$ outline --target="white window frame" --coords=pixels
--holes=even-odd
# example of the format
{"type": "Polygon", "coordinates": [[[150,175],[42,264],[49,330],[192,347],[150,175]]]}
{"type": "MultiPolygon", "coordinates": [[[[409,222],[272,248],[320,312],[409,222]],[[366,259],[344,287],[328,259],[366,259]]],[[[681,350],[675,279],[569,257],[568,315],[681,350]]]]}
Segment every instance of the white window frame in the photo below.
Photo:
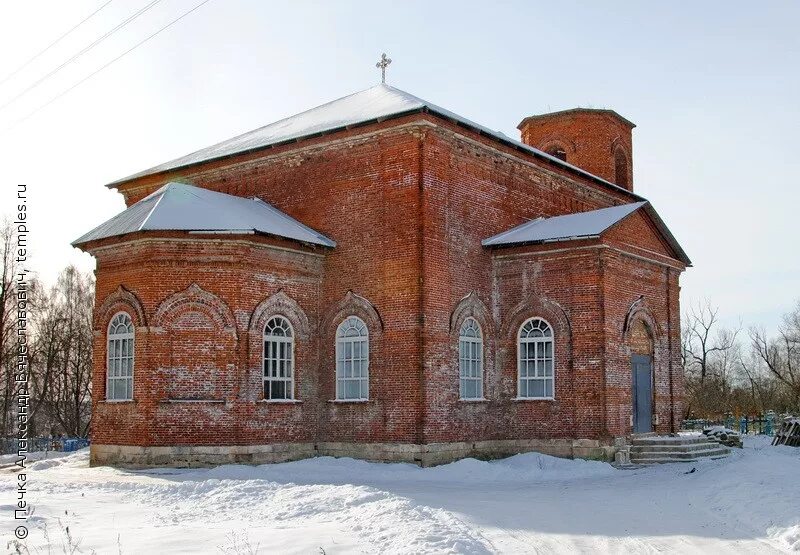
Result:
{"type": "Polygon", "coordinates": [[[127,312],[121,311],[114,314],[110,320],[107,328],[106,351],[106,386],[105,397],[107,401],[114,402],[129,401],[133,400],[135,352],[135,329],[132,318],[127,312]],[[121,382],[130,380],[130,394],[122,397],[111,396],[114,390],[112,383],[121,382]],[[131,331],[122,333],[111,333],[112,325],[117,326],[118,317],[124,317],[131,331]],[[122,371],[123,362],[130,361],[129,370],[129,375],[119,375],[122,371]],[[118,363],[113,375],[112,370],[113,363],[118,363]],[[130,345],[129,353],[123,351],[127,345],[130,345]],[[115,345],[119,345],[119,356],[115,355],[117,350],[115,345]]]}
{"type": "Polygon", "coordinates": [[[369,332],[366,323],[359,317],[352,315],[345,318],[337,327],[335,349],[336,363],[335,397],[336,401],[369,401],[369,332]],[[347,385],[351,382],[359,382],[359,397],[346,397],[347,385]],[[356,328],[359,323],[361,328],[358,335],[346,336],[347,331],[356,328]],[[353,367],[355,362],[359,363],[359,376],[355,376],[353,367]],[[348,366],[350,362],[350,376],[345,375],[348,366]],[[347,353],[348,349],[350,352],[349,359],[347,353]]]}
{"type": "MultiPolygon", "coordinates": [[[[556,345],[554,327],[541,317],[532,317],[523,322],[518,331],[517,338],[517,360],[518,364],[517,381],[517,399],[532,400],[555,400],[555,392],[556,361],[555,352],[556,345]],[[549,336],[533,337],[522,337],[523,331],[528,324],[538,321],[545,325],[550,334],[549,336]],[[543,390],[546,394],[541,396],[522,395],[524,379],[526,383],[526,391],[530,392],[530,383],[539,381],[544,383],[543,390]],[[534,376],[523,376],[523,363],[534,362],[534,376]],[[527,346],[534,344],[534,359],[527,358],[527,346]],[[548,360],[551,364],[550,376],[546,376],[546,364],[548,360]],[[550,383],[551,395],[546,395],[548,382],[550,383]],[[550,357],[546,357],[548,343],[550,347],[550,357]],[[542,357],[538,356],[540,344],[542,351],[542,357]],[[523,350],[526,356],[523,357],[523,350]]],[[[526,371],[529,366],[525,365],[526,371]]]]}
{"type": "Polygon", "coordinates": [[[478,321],[471,317],[467,317],[463,322],[460,328],[458,343],[459,369],[459,399],[469,401],[484,400],[483,385],[483,338],[482,329],[478,321]],[[475,396],[466,396],[466,386],[468,382],[475,382],[477,386],[475,396]],[[472,336],[465,334],[469,330],[474,330],[477,335],[472,336]]]}
{"type": "Polygon", "coordinates": [[[295,335],[293,327],[289,319],[282,315],[272,315],[264,325],[262,341],[262,397],[265,401],[274,402],[284,402],[294,400],[295,365],[294,342],[295,335]],[[267,393],[267,384],[284,382],[288,396],[277,398],[272,398],[272,387],[269,388],[269,397],[267,393]],[[267,329],[272,321],[281,321],[288,331],[288,335],[267,335],[267,329]],[[279,373],[280,363],[284,363],[284,376],[274,375],[279,373]],[[272,364],[270,375],[267,375],[268,362],[272,364]],[[281,357],[280,350],[285,351],[281,357]]]}

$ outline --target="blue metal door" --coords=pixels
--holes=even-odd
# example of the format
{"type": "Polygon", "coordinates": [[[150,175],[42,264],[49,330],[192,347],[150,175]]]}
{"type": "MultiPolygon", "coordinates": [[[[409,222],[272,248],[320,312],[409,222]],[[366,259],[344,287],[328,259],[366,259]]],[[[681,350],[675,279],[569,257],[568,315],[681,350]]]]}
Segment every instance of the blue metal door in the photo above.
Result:
{"type": "Polygon", "coordinates": [[[633,407],[633,432],[636,433],[652,432],[652,360],[650,356],[636,355],[632,355],[631,361],[632,365],[633,407]]]}

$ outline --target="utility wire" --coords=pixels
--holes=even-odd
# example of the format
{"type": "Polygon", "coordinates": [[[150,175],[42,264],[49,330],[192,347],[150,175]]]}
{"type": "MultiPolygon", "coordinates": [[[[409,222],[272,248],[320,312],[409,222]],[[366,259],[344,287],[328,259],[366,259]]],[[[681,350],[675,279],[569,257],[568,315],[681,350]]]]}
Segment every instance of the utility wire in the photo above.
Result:
{"type": "Polygon", "coordinates": [[[82,79],[67,89],[63,91],[44,104],[22,118],[13,123],[9,130],[22,123],[63,96],[102,71],[125,56],[184,18],[212,0],[204,0],[192,8],[178,17],[159,29],[124,52],[82,79]]]}
{"type": "Polygon", "coordinates": [[[108,0],[96,10],[70,29],[61,35],[42,50],[25,62],[15,70],[0,80],[0,85],[2,85],[21,71],[59,42],[66,37],[91,18],[112,2],[114,0],[108,0]]]}
{"type": "Polygon", "coordinates": [[[84,54],[89,51],[119,30],[146,12],[162,0],[153,0],[147,5],[132,15],[97,39],[57,67],[36,81],[28,87],[2,105],[0,105],[0,110],[4,109],[11,104],[68,65],[84,54]]]}

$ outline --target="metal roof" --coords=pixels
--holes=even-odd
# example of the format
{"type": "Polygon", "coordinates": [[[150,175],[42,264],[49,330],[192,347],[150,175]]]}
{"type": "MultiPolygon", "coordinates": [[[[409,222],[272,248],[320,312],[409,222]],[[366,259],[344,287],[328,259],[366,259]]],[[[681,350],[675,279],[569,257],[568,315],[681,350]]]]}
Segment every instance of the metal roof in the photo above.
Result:
{"type": "Polygon", "coordinates": [[[497,246],[524,243],[531,243],[580,238],[595,237],[645,204],[645,202],[633,203],[590,211],[547,218],[538,218],[481,241],[484,246],[497,246]]]}
{"type": "Polygon", "coordinates": [[[615,224],[623,220],[638,210],[643,209],[653,222],[664,239],[672,249],[679,260],[688,266],[693,264],[667,226],[649,202],[643,201],[604,208],[549,218],[537,218],[481,241],[484,247],[503,247],[517,245],[599,237],[602,233],[615,224]]]}
{"type": "Polygon", "coordinates": [[[334,248],[336,243],[258,198],[245,198],[218,192],[186,184],[173,182],[164,186],[73,242],[73,247],[95,240],[141,231],[185,231],[227,233],[261,233],[334,248]]]}
{"type": "Polygon", "coordinates": [[[509,137],[501,132],[489,129],[454,113],[399,89],[385,84],[380,84],[251,131],[193,153],[137,173],[106,185],[112,187],[146,176],[188,167],[193,165],[224,158],[348,128],[393,118],[417,112],[432,113],[478,132],[512,147],[553,163],[636,199],[643,200],[640,196],[571,164],[509,137]]]}
{"type": "Polygon", "coordinates": [[[525,124],[530,121],[547,119],[575,114],[598,114],[607,115],[618,119],[631,128],[636,128],[635,124],[615,111],[610,109],[582,108],[573,108],[541,114],[532,115],[524,118],[516,128],[521,129],[525,124]]]}
{"type": "Polygon", "coordinates": [[[648,202],[643,201],[584,212],[531,220],[506,231],[483,240],[482,245],[489,247],[495,247],[590,238],[598,237],[605,231],[639,209],[644,209],[651,218],[662,235],[681,261],[688,265],[692,265],[690,260],[659,216],[648,202]]]}

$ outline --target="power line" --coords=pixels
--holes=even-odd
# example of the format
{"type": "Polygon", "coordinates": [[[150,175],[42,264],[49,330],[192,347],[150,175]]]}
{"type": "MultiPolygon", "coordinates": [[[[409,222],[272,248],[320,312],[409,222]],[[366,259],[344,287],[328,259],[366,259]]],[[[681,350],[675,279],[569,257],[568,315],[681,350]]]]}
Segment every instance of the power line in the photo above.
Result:
{"type": "Polygon", "coordinates": [[[67,89],[63,91],[41,106],[12,124],[11,129],[22,123],[63,96],[102,71],[111,65],[156,36],[212,0],[204,0],[191,9],[159,29],[124,52],[82,79],[67,89]]]}
{"type": "Polygon", "coordinates": [[[0,106],[1,111],[11,104],[68,65],[84,54],[89,51],[119,30],[149,10],[162,0],[153,0],[147,5],[110,30],[77,53],[50,72],[45,75],[5,103],[0,106]]]}
{"type": "Polygon", "coordinates": [[[108,0],[96,10],[70,29],[61,35],[42,50],[28,60],[1,80],[0,81],[0,85],[3,84],[21,71],[71,33],[111,3],[114,0],[108,0]]]}

